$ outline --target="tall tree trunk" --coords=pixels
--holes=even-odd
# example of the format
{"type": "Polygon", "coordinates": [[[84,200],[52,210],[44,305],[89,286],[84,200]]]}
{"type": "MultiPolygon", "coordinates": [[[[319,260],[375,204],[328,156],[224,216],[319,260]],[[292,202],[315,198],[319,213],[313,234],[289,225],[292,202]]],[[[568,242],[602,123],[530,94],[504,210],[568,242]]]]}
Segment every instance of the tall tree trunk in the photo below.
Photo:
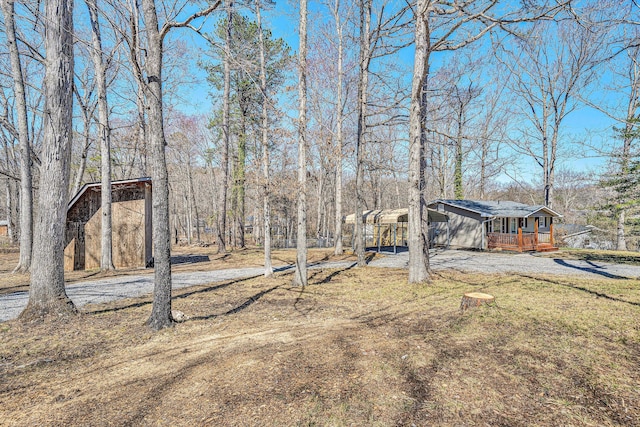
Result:
{"type": "Polygon", "coordinates": [[[195,217],[196,240],[197,244],[201,242],[201,238],[199,224],[199,214],[195,195],[195,191],[193,183],[193,172],[191,162],[192,161],[188,160],[187,165],[187,175],[189,188],[188,193],[189,193],[191,210],[195,217]]]}
{"type": "Polygon", "coordinates": [[[626,241],[625,236],[625,209],[619,209],[617,213],[616,242],[616,249],[619,251],[626,251],[627,249],[626,241]]]}
{"type": "Polygon", "coordinates": [[[368,80],[369,63],[371,59],[370,48],[370,37],[369,32],[371,13],[371,0],[361,0],[360,5],[360,41],[358,95],[357,115],[358,117],[356,143],[356,185],[354,239],[355,237],[355,249],[357,257],[357,265],[361,267],[366,266],[365,252],[366,238],[364,234],[362,211],[365,205],[363,193],[365,144],[366,138],[366,126],[367,104],[368,80]]]}
{"type": "Polygon", "coordinates": [[[463,164],[463,111],[465,107],[461,101],[458,105],[460,109],[458,113],[456,143],[455,161],[454,184],[454,193],[455,199],[460,200],[464,199],[463,180],[463,172],[462,168],[463,164]]]}
{"type": "Polygon", "coordinates": [[[110,135],[109,112],[107,98],[106,69],[104,63],[100,27],[98,19],[98,11],[97,0],[86,0],[92,28],[92,45],[91,54],[95,72],[98,101],[98,125],[101,148],[101,207],[102,211],[101,224],[101,271],[114,270],[112,258],[112,204],[111,181],[110,135]]]}
{"type": "Polygon", "coordinates": [[[307,73],[307,0],[300,0],[299,45],[299,111],[298,134],[298,176],[297,225],[296,266],[293,283],[302,287],[306,286],[308,282],[307,265],[307,253],[306,230],[307,224],[306,207],[307,173],[306,155],[307,111],[307,83],[306,79],[307,73]]]}
{"type": "Polygon", "coordinates": [[[77,194],[82,184],[84,175],[86,168],[86,164],[89,150],[91,145],[88,127],[89,125],[87,121],[85,121],[83,133],[83,137],[84,141],[83,148],[80,156],[80,160],[72,189],[70,194],[72,197],[77,194]]]}
{"type": "MultiPolygon", "coordinates": [[[[140,44],[139,15],[138,0],[129,0],[129,4],[131,40],[129,52],[130,60],[134,68],[134,75],[137,83],[136,94],[136,105],[138,117],[135,148],[141,150],[140,163],[140,168],[143,174],[148,175],[148,137],[146,115],[145,86],[144,77],[141,69],[142,65],[141,55],[142,49],[140,44]]],[[[133,168],[133,163],[136,158],[132,158],[131,171],[133,168]]]]}
{"type": "Polygon", "coordinates": [[[14,204],[13,197],[12,180],[9,178],[5,178],[5,190],[6,210],[7,232],[7,236],[12,243],[15,239],[15,233],[16,231],[13,225],[13,218],[14,204]]]}
{"type": "Polygon", "coordinates": [[[246,193],[245,189],[246,179],[246,146],[247,136],[246,121],[247,119],[244,110],[242,116],[241,131],[242,133],[238,142],[238,149],[236,167],[234,172],[236,180],[235,186],[236,208],[236,222],[237,244],[237,248],[245,248],[245,236],[244,229],[246,201],[246,193]]]}
{"type": "Polygon", "coordinates": [[[227,0],[227,26],[225,36],[225,52],[223,64],[224,81],[223,96],[223,121],[222,125],[223,137],[222,170],[222,191],[220,203],[220,212],[218,220],[218,253],[225,253],[226,249],[225,238],[226,240],[227,193],[229,178],[229,165],[230,131],[230,89],[231,73],[230,69],[231,53],[231,43],[233,19],[233,0],[227,0]]]}
{"type": "Polygon", "coordinates": [[[18,264],[15,270],[25,272],[30,269],[32,257],[33,231],[33,204],[30,147],[25,87],[22,69],[16,39],[16,32],[14,16],[15,9],[13,0],[2,0],[2,8],[4,16],[6,42],[8,47],[11,65],[11,69],[14,85],[14,94],[16,102],[16,110],[18,122],[18,129],[21,161],[20,166],[20,193],[21,197],[20,204],[20,255],[18,264]]]}
{"type": "Polygon", "coordinates": [[[263,240],[264,254],[264,276],[269,277],[273,276],[273,270],[271,256],[271,226],[270,187],[269,183],[270,179],[270,162],[268,138],[269,121],[268,120],[268,104],[266,71],[266,67],[264,39],[261,20],[261,8],[260,1],[256,1],[256,14],[259,38],[260,66],[260,86],[262,98],[261,132],[262,154],[263,188],[263,224],[264,236],[263,240]]]}
{"type": "Polygon", "coordinates": [[[427,22],[427,0],[418,0],[416,5],[415,48],[410,110],[409,135],[410,142],[409,153],[409,213],[408,218],[409,272],[409,283],[416,283],[424,282],[430,279],[428,252],[428,245],[423,228],[423,217],[425,213],[424,192],[424,186],[425,160],[424,162],[425,142],[424,123],[426,110],[424,92],[429,71],[429,43],[430,39],[427,22]]]}
{"type": "MultiPolygon", "coordinates": [[[[620,172],[621,178],[626,182],[629,178],[629,168],[631,153],[631,145],[634,138],[634,126],[637,124],[636,111],[638,107],[638,100],[640,89],[640,78],[634,62],[632,73],[631,86],[631,93],[629,99],[627,111],[627,116],[623,138],[622,152],[620,155],[620,172]]],[[[625,235],[626,207],[625,206],[628,200],[618,200],[617,217],[617,230],[616,249],[622,251],[627,251],[627,247],[625,235]]]]}
{"type": "Polygon", "coordinates": [[[334,8],[333,12],[336,26],[336,30],[338,41],[337,77],[336,124],[336,153],[335,176],[335,246],[334,255],[343,255],[343,244],[342,239],[343,233],[342,216],[343,218],[342,197],[343,151],[343,131],[342,129],[344,117],[343,94],[343,80],[344,76],[343,63],[343,39],[342,24],[340,16],[340,0],[335,0],[334,8]]]}
{"type": "Polygon", "coordinates": [[[19,317],[25,320],[40,318],[49,314],[57,315],[75,313],[73,302],[66,296],[64,278],[64,254],[66,211],[68,198],[69,169],[72,137],[73,93],[73,73],[74,69],[73,46],[73,0],[50,0],[45,3],[46,14],[45,21],[45,49],[46,55],[44,84],[45,96],[44,121],[43,126],[45,130],[42,147],[38,205],[38,216],[35,226],[33,256],[38,262],[32,265],[28,304],[19,317]]]}
{"type": "Polygon", "coordinates": [[[166,144],[163,125],[162,70],[162,53],[163,43],[158,27],[156,8],[154,0],[142,0],[142,6],[148,40],[146,67],[147,80],[146,91],[148,105],[149,137],[149,144],[151,153],[153,192],[153,210],[152,221],[153,225],[154,279],[154,292],[152,312],[147,322],[152,329],[157,330],[173,325],[173,320],[171,314],[171,274],[170,251],[169,196],[168,176],[165,153],[166,144]]]}

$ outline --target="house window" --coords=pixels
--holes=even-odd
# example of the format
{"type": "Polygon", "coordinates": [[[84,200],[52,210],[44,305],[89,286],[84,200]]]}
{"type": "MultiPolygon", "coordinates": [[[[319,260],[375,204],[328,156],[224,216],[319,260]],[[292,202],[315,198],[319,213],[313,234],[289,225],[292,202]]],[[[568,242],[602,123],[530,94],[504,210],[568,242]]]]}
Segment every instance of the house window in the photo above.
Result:
{"type": "Polygon", "coordinates": [[[516,233],[517,231],[517,219],[515,218],[511,218],[511,233],[516,233]]]}
{"type": "Polygon", "coordinates": [[[528,228],[528,218],[524,218],[524,228],[528,228]]]}

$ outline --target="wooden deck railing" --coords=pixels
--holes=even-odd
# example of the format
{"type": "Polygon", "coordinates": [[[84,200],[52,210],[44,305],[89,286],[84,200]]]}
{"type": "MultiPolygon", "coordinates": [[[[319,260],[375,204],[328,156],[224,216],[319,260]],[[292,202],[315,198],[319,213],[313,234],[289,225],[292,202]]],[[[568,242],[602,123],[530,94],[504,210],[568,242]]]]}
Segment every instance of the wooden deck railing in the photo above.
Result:
{"type": "Polygon", "coordinates": [[[496,233],[488,233],[488,249],[501,248],[507,248],[518,247],[518,234],[496,233]]]}
{"type": "Polygon", "coordinates": [[[537,250],[540,244],[549,244],[550,240],[549,233],[539,233],[537,243],[535,233],[522,233],[522,237],[520,242],[520,236],[517,234],[501,233],[487,233],[488,241],[488,249],[493,249],[500,248],[508,250],[525,251],[533,251],[537,250]]]}
{"type": "Polygon", "coordinates": [[[538,235],[538,243],[549,243],[551,242],[550,237],[550,233],[548,232],[539,232],[538,235]]]}

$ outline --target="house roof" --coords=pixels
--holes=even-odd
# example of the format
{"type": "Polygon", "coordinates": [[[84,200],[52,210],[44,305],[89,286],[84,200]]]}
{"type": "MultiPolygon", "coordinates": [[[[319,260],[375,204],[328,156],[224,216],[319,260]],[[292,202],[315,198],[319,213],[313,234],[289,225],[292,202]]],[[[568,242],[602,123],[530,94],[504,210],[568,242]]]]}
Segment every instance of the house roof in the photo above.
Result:
{"type": "MultiPolygon", "coordinates": [[[[408,208],[401,209],[373,210],[362,211],[363,221],[367,224],[391,224],[408,222],[408,208]]],[[[432,209],[428,209],[428,217],[430,222],[447,222],[449,217],[445,214],[432,209]]],[[[350,214],[345,217],[344,221],[348,224],[355,224],[355,214],[350,214]]]]}
{"type": "Polygon", "coordinates": [[[441,203],[479,214],[481,217],[490,218],[510,217],[517,218],[526,218],[540,213],[544,213],[553,217],[562,217],[562,215],[543,205],[526,205],[521,203],[510,201],[487,201],[465,200],[451,200],[441,199],[433,201],[428,205],[433,206],[441,203]]]}
{"type": "MultiPolygon", "coordinates": [[[[96,183],[89,183],[85,184],[71,200],[68,204],[68,209],[70,209],[83,195],[86,191],[92,188],[101,189],[101,182],[96,183]]],[[[125,180],[113,181],[111,182],[112,188],[114,187],[125,186],[129,184],[135,183],[146,182],[151,183],[151,177],[142,177],[138,178],[125,180]]]]}
{"type": "Polygon", "coordinates": [[[567,224],[562,224],[557,227],[556,232],[561,235],[564,235],[564,237],[570,237],[582,234],[589,233],[593,232],[594,230],[598,230],[598,228],[592,225],[567,224]]]}

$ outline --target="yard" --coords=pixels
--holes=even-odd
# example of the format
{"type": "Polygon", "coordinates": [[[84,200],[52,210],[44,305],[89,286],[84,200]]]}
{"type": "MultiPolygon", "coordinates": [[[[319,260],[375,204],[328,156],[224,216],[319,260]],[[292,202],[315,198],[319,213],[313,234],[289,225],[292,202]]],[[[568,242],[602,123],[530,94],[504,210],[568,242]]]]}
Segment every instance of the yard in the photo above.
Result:
{"type": "Polygon", "coordinates": [[[291,287],[291,273],[281,273],[273,279],[254,278],[193,287],[176,292],[174,307],[189,318],[170,330],[153,333],[143,325],[150,311],[150,298],[123,300],[105,305],[85,305],[81,315],[63,321],[24,325],[14,321],[0,323],[0,425],[408,425],[640,425],[640,282],[635,280],[591,279],[546,275],[466,274],[441,270],[431,285],[407,285],[405,269],[312,270],[308,288],[291,287]],[[458,309],[463,292],[483,291],[496,296],[496,304],[461,314],[458,309]]]}

